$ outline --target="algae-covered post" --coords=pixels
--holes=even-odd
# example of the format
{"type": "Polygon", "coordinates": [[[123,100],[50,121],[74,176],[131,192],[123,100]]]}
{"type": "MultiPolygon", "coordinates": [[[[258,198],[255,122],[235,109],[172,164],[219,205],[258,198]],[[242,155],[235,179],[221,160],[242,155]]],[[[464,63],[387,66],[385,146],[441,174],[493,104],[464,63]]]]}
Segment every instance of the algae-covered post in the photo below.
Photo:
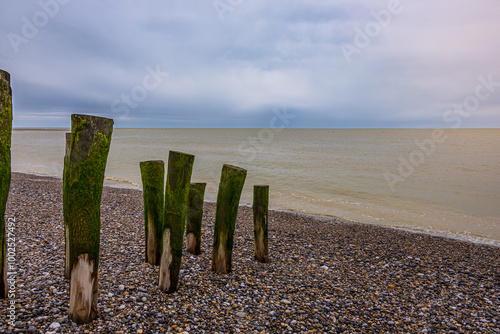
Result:
{"type": "Polygon", "coordinates": [[[7,235],[4,216],[9,192],[11,176],[11,153],[12,115],[12,91],[10,85],[10,75],[7,71],[0,70],[0,276],[0,299],[6,298],[8,293],[7,272],[7,254],[6,239],[7,235]]]}
{"type": "Polygon", "coordinates": [[[254,229],[255,251],[255,259],[260,262],[264,263],[269,262],[268,239],[268,216],[269,194],[269,185],[255,185],[254,188],[253,209],[254,229]]]}
{"type": "Polygon", "coordinates": [[[140,168],[143,187],[143,198],[145,226],[145,262],[154,265],[159,265],[160,261],[161,242],[163,229],[164,209],[164,183],[165,171],[164,162],[159,159],[154,161],[146,161],[140,162],[140,168]]]}
{"type": "Polygon", "coordinates": [[[72,125],[70,151],[64,171],[63,196],[65,204],[63,208],[64,218],[68,228],[67,237],[69,241],[70,294],[69,319],[77,323],[85,323],[97,318],[98,276],[100,229],[100,207],[104,176],[113,128],[113,119],[84,115],[72,114],[71,119],[72,125]]]}
{"type": "MultiPolygon", "coordinates": [[[[64,222],[65,240],[65,268],[64,275],[65,273],[65,278],[69,279],[70,272],[69,259],[69,239],[68,235],[69,231],[66,220],[64,222]]],[[[65,136],[66,141],[64,161],[63,170],[63,189],[66,181],[66,171],[68,164],[68,158],[70,153],[71,143],[71,133],[66,133],[65,136]]],[[[63,211],[64,213],[64,208],[66,204],[64,195],[63,197],[63,211]]]]}
{"type": "Polygon", "coordinates": [[[159,288],[163,291],[170,293],[177,290],[181,263],[183,239],[187,213],[189,190],[193,164],[195,156],[178,152],[170,151],[169,156],[166,186],[165,193],[165,210],[164,224],[162,236],[162,247],[159,274],[159,288]]]}
{"type": "Polygon", "coordinates": [[[229,165],[224,165],[222,169],[221,178],[219,186],[216,208],[212,262],[211,269],[217,273],[225,274],[232,271],[232,257],[233,241],[236,219],[242,190],[247,172],[245,169],[229,165]]]}
{"type": "Polygon", "coordinates": [[[190,253],[196,255],[201,255],[201,229],[203,214],[204,194],[206,186],[206,183],[192,183],[190,186],[187,218],[186,233],[187,241],[186,250],[190,253]]]}

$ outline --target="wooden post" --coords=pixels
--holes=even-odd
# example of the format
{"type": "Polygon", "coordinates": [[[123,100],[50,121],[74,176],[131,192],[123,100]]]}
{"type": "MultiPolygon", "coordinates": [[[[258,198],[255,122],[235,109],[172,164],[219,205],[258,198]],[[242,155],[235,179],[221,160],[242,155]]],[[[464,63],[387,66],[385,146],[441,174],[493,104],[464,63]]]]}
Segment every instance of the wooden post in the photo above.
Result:
{"type": "Polygon", "coordinates": [[[15,237],[5,225],[5,220],[4,216],[10,187],[11,175],[11,153],[12,117],[12,91],[10,85],[10,75],[7,71],[0,70],[0,299],[6,298],[8,294],[7,269],[7,252],[6,241],[7,237],[15,237]]]}
{"type": "Polygon", "coordinates": [[[190,186],[188,207],[187,218],[186,233],[187,241],[186,250],[190,253],[196,255],[201,255],[201,229],[203,214],[204,194],[206,186],[206,183],[192,183],[190,186]]]}
{"type": "Polygon", "coordinates": [[[255,185],[254,188],[253,209],[254,229],[255,251],[255,259],[260,262],[266,263],[269,262],[268,239],[268,216],[269,194],[269,185],[255,185]]]}
{"type": "MultiPolygon", "coordinates": [[[[69,252],[70,248],[69,231],[68,222],[64,219],[65,243],[65,270],[64,272],[66,280],[70,278],[70,259],[69,252]]],[[[68,168],[70,151],[71,145],[71,133],[66,133],[65,136],[66,141],[64,161],[63,170],[63,189],[65,188],[66,178],[66,169],[68,168]]],[[[63,213],[65,210],[65,206],[67,205],[65,196],[63,196],[63,213]]]]}
{"type": "Polygon", "coordinates": [[[64,219],[68,226],[70,281],[70,294],[69,319],[77,323],[84,323],[89,322],[97,318],[99,246],[100,236],[100,207],[104,176],[113,128],[113,119],[84,115],[73,114],[71,118],[72,124],[70,152],[65,172],[63,187],[63,196],[66,204],[63,209],[64,213],[64,219]]]}
{"type": "Polygon", "coordinates": [[[211,269],[217,273],[226,274],[232,271],[232,258],[233,240],[238,209],[242,190],[247,172],[246,170],[238,167],[228,165],[224,165],[222,169],[217,199],[214,232],[214,237],[212,263],[211,269]]]}
{"type": "Polygon", "coordinates": [[[167,177],[165,195],[165,214],[164,227],[162,235],[162,249],[159,274],[159,288],[168,293],[177,291],[181,263],[183,239],[187,213],[189,190],[193,164],[195,156],[178,152],[170,151],[169,156],[167,177]]]}
{"type": "Polygon", "coordinates": [[[161,246],[161,242],[163,230],[164,208],[164,185],[165,169],[163,161],[157,160],[155,161],[146,161],[140,162],[140,166],[143,188],[144,216],[145,222],[145,262],[154,265],[160,265],[161,246]]]}

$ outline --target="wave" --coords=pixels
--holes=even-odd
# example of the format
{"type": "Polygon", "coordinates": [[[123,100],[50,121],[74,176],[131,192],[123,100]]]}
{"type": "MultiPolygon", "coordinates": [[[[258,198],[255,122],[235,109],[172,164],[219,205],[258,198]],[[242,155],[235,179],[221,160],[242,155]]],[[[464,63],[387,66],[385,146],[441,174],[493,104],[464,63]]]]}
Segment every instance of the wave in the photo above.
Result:
{"type": "Polygon", "coordinates": [[[124,179],[117,177],[115,177],[105,176],[105,180],[119,183],[123,183],[131,185],[138,188],[142,188],[142,185],[139,184],[130,180],[124,179]]]}

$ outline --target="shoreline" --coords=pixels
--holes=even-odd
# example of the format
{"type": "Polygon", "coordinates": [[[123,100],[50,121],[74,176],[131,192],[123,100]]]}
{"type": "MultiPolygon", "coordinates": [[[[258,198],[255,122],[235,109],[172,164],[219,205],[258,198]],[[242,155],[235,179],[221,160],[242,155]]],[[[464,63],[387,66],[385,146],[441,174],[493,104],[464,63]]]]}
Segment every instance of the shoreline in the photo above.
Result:
{"type": "Polygon", "coordinates": [[[262,264],[254,261],[253,222],[251,209],[241,205],[238,215],[233,249],[233,272],[227,275],[217,275],[210,270],[215,208],[215,203],[205,203],[202,236],[202,254],[197,257],[183,251],[179,290],[172,294],[164,294],[157,288],[158,268],[144,263],[144,221],[142,207],[142,192],[138,190],[104,187],[101,205],[101,240],[99,270],[99,320],[79,326],[68,320],[69,285],[64,276],[64,232],[62,212],[62,179],[14,173],[5,218],[16,218],[16,290],[15,303],[16,320],[14,328],[7,324],[7,309],[12,300],[0,300],[0,332],[59,333],[154,333],[158,332],[233,333],[394,332],[473,332],[498,333],[500,317],[500,248],[365,224],[344,222],[340,220],[319,220],[297,213],[269,211],[269,239],[270,263],[262,264]]]}
{"type": "MultiPolygon", "coordinates": [[[[461,233],[456,233],[448,231],[434,231],[423,229],[418,229],[399,226],[385,225],[355,221],[336,216],[300,211],[282,209],[278,209],[270,207],[270,211],[289,213],[303,215],[306,217],[322,221],[330,221],[332,220],[339,221],[351,224],[365,224],[371,226],[377,226],[396,230],[439,237],[476,244],[492,246],[500,248],[500,240],[491,239],[486,237],[461,233]]],[[[127,180],[121,180],[114,177],[105,177],[105,182],[119,182],[135,186],[133,187],[127,187],[115,186],[108,184],[103,186],[115,189],[128,189],[142,191],[142,186],[127,180]]],[[[34,173],[16,172],[11,172],[14,174],[33,175],[39,177],[53,178],[62,181],[62,177],[51,175],[47,175],[34,173]]],[[[251,204],[240,204],[240,207],[251,207],[251,204]]],[[[205,203],[217,203],[214,201],[205,200],[205,203]]]]}

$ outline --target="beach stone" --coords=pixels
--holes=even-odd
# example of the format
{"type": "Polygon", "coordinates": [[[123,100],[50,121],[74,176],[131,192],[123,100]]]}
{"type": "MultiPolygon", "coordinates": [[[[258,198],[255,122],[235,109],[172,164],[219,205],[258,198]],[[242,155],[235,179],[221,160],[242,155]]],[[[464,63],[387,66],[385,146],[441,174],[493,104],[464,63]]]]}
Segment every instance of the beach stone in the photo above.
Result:
{"type": "MultiPolygon", "coordinates": [[[[101,292],[98,307],[100,317],[93,323],[78,325],[66,319],[68,282],[59,278],[64,262],[64,235],[62,226],[61,183],[58,179],[13,173],[10,200],[5,216],[15,216],[19,229],[23,231],[22,243],[18,243],[19,291],[28,293],[16,294],[16,302],[25,307],[16,309],[20,314],[18,332],[28,332],[35,327],[35,333],[55,332],[60,333],[183,333],[235,333],[306,333],[359,332],[444,333],[452,331],[468,333],[494,332],[498,324],[500,301],[497,297],[496,277],[500,277],[500,250],[494,247],[334,219],[318,220],[298,213],[269,211],[269,234],[271,263],[262,264],[254,260],[252,207],[240,206],[234,238],[233,272],[224,277],[210,271],[211,250],[194,257],[183,253],[183,282],[178,292],[168,296],[159,292],[157,286],[157,268],[144,263],[144,242],[142,192],[132,189],[104,188],[101,206],[101,250],[99,270],[99,287],[101,292]],[[47,328],[55,321],[61,325],[58,329],[47,328]],[[311,257],[318,266],[312,267],[311,257]],[[51,313],[57,307],[60,313],[51,313]],[[53,294],[54,289],[63,294],[53,294]]],[[[215,203],[205,202],[204,208],[202,249],[209,250],[212,244],[215,203]]],[[[0,322],[0,333],[9,333],[5,322],[0,322]]]]}
{"type": "Polygon", "coordinates": [[[56,322],[54,322],[50,324],[49,329],[57,330],[58,329],[61,327],[60,323],[56,322]]]}

